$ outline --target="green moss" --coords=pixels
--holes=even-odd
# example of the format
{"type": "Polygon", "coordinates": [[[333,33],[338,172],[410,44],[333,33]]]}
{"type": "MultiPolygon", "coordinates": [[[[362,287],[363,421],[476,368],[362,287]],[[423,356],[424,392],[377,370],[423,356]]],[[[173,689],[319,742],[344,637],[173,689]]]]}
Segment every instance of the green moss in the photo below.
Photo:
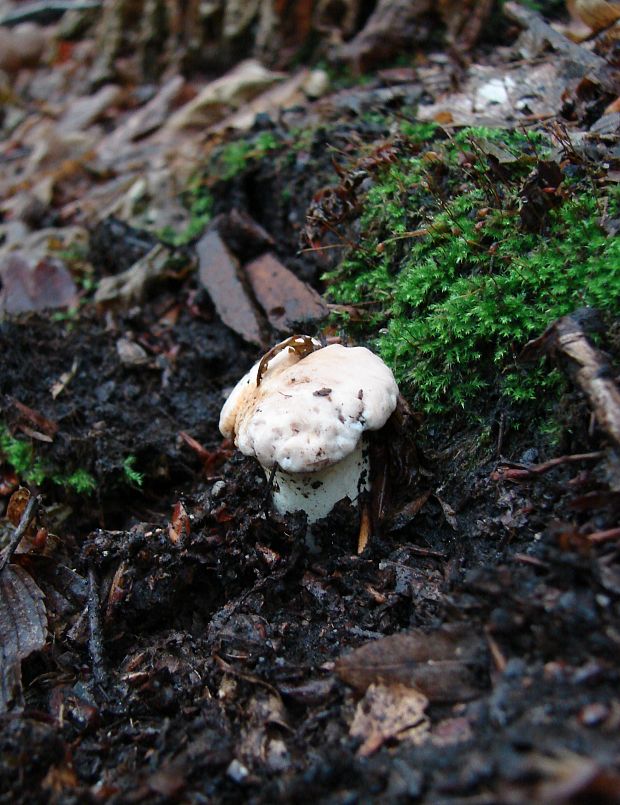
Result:
{"type": "Polygon", "coordinates": [[[212,217],[214,203],[212,195],[199,178],[195,178],[189,185],[185,195],[184,202],[190,213],[190,220],[185,229],[177,233],[170,225],[159,231],[159,237],[163,242],[175,247],[186,245],[201,235],[212,217]]]}
{"type": "Polygon", "coordinates": [[[0,425],[0,460],[10,465],[18,476],[27,483],[39,486],[48,480],[57,485],[69,488],[80,494],[88,494],[95,490],[96,482],[90,473],[84,469],[78,469],[70,473],[61,473],[46,465],[35,453],[33,445],[30,441],[14,437],[4,425],[0,425]]]}
{"type": "Polygon", "coordinates": [[[257,136],[251,139],[242,139],[233,141],[227,144],[214,154],[212,169],[220,180],[228,181],[246,169],[250,161],[261,159],[269,152],[279,147],[279,142],[271,132],[260,132],[257,136]]]}
{"type": "Polygon", "coordinates": [[[361,326],[364,337],[375,335],[376,347],[419,407],[436,414],[454,406],[470,407],[479,396],[497,392],[516,402],[534,400],[558,385],[559,373],[519,365],[516,358],[527,340],[539,334],[554,319],[586,304],[617,314],[620,297],[620,272],[611,268],[620,265],[620,239],[607,237],[599,223],[603,203],[617,211],[620,207],[618,188],[598,191],[587,166],[566,164],[561,186],[547,207],[551,195],[527,189],[532,169],[550,157],[551,144],[541,136],[485,129],[468,129],[447,141],[434,141],[431,148],[402,157],[380,176],[363,201],[360,248],[326,277],[333,302],[370,305],[370,314],[361,326]],[[531,217],[541,230],[532,232],[531,217]]]}
{"type": "MultiPolygon", "coordinates": [[[[84,468],[79,468],[70,472],[60,472],[54,467],[37,456],[32,442],[12,435],[6,426],[0,424],[0,462],[10,465],[16,474],[26,483],[40,486],[46,482],[50,482],[56,485],[71,489],[80,494],[91,494],[97,487],[97,483],[94,477],[84,468]]],[[[137,459],[135,455],[130,454],[123,459],[121,483],[137,487],[143,487],[144,474],[135,469],[137,459]]]]}
{"type": "Polygon", "coordinates": [[[144,474],[138,471],[133,467],[137,459],[135,455],[130,454],[123,460],[123,470],[126,482],[131,485],[142,487],[144,478],[144,474]]]}
{"type": "Polygon", "coordinates": [[[230,142],[215,151],[206,172],[196,176],[189,184],[184,194],[183,201],[190,214],[190,220],[185,229],[178,232],[168,225],[157,234],[163,242],[175,247],[186,245],[200,236],[213,216],[214,200],[209,188],[214,182],[220,180],[229,181],[246,169],[252,160],[262,159],[269,152],[279,147],[280,143],[271,132],[262,132],[250,139],[241,139],[230,142]]]}
{"type": "Polygon", "coordinates": [[[68,475],[53,475],[51,478],[54,483],[62,486],[66,486],[74,490],[80,494],[91,494],[96,488],[96,482],[92,475],[83,469],[79,469],[68,475]]]}

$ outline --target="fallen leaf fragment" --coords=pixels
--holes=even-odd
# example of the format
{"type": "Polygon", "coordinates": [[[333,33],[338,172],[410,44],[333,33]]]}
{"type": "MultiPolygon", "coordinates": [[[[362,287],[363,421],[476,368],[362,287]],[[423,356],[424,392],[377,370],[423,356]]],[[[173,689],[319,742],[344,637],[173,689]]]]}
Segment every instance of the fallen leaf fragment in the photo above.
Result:
{"type": "Polygon", "coordinates": [[[14,252],[5,256],[0,263],[0,314],[16,314],[24,312],[75,306],[77,302],[77,289],[69,272],[59,259],[47,257],[38,261],[31,260],[25,253],[14,252]]]}
{"type": "Polygon", "coordinates": [[[369,686],[363,699],[358,703],[350,730],[350,736],[364,739],[356,754],[364,757],[369,756],[381,747],[388,739],[407,740],[417,744],[426,739],[430,728],[430,722],[424,711],[428,704],[428,699],[418,691],[400,683],[384,684],[377,683],[369,686]]]}
{"type": "Polygon", "coordinates": [[[258,314],[245,289],[239,271],[238,261],[226,246],[217,231],[209,231],[199,241],[196,246],[199,263],[199,278],[209,295],[221,320],[235,332],[248,342],[263,346],[265,341],[258,314]]]}
{"type": "Polygon", "coordinates": [[[54,400],[60,395],[76,375],[79,363],[77,358],[74,358],[71,368],[67,371],[62,373],[56,381],[50,386],[50,392],[54,400]]]}
{"type": "Polygon", "coordinates": [[[165,130],[176,131],[186,128],[203,128],[219,121],[230,112],[243,106],[268,87],[284,78],[283,74],[270,71],[253,58],[240,63],[227,73],[206,85],[196,97],[183,106],[171,116],[165,126],[165,130]]]}
{"type": "Polygon", "coordinates": [[[10,704],[19,697],[21,690],[21,674],[20,663],[33,652],[42,649],[45,644],[47,633],[47,617],[42,592],[25,570],[15,565],[7,565],[0,574],[0,713],[6,712],[10,704]]]}
{"type": "Polygon", "coordinates": [[[269,322],[274,329],[284,332],[291,332],[296,324],[313,324],[327,315],[327,307],[318,293],[312,288],[297,277],[272,254],[268,253],[257,258],[245,266],[245,271],[256,299],[265,312],[269,322]]]}
{"type": "Polygon", "coordinates": [[[105,160],[114,158],[116,154],[130,142],[138,140],[144,137],[164,124],[176,99],[180,96],[185,83],[182,76],[176,75],[166,82],[152,99],[128,118],[126,122],[121,124],[107,137],[102,140],[98,146],[98,153],[105,160]]]}
{"type": "Polygon", "coordinates": [[[173,544],[177,544],[184,536],[189,536],[191,524],[189,516],[183,504],[178,500],[173,509],[172,518],[168,526],[168,534],[170,539],[173,544]]]}
{"type": "Polygon", "coordinates": [[[429,633],[418,630],[392,635],[363,645],[336,661],[335,671],[343,681],[362,692],[374,683],[399,683],[416,689],[433,702],[454,702],[477,698],[488,684],[488,652],[484,639],[465,624],[451,624],[429,633]]]}
{"type": "Polygon", "coordinates": [[[40,500],[39,498],[32,498],[30,491],[25,487],[20,486],[11,496],[7,505],[6,516],[8,521],[16,528],[7,546],[0,554],[0,574],[16,552],[25,553],[45,546],[47,531],[38,527],[36,515],[40,500]]]}
{"type": "Polygon", "coordinates": [[[58,131],[62,134],[85,129],[94,123],[109,109],[119,102],[122,92],[120,86],[109,84],[102,87],[94,94],[71,100],[65,113],[57,124],[58,131]]]}
{"type": "MultiPolygon", "coordinates": [[[[17,527],[26,509],[28,503],[31,497],[30,491],[25,487],[19,487],[11,496],[7,506],[6,517],[13,526],[17,527]]],[[[32,524],[28,527],[32,529],[32,524]]]]}

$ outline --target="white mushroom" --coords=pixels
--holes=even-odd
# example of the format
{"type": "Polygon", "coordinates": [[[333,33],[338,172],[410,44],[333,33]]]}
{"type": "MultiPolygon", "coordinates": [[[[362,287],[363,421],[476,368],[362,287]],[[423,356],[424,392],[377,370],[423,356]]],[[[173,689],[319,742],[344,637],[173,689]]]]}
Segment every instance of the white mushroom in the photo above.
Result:
{"type": "Polygon", "coordinates": [[[304,510],[310,524],[327,515],[339,500],[346,498],[354,502],[362,491],[370,488],[368,451],[363,431],[381,429],[397,405],[398,389],[391,371],[377,355],[362,347],[346,347],[336,344],[321,348],[318,342],[306,336],[293,336],[275,347],[240,380],[225,403],[220,416],[220,430],[226,437],[231,438],[243,454],[256,457],[269,477],[273,476],[273,499],[276,509],[282,513],[304,510]]]}

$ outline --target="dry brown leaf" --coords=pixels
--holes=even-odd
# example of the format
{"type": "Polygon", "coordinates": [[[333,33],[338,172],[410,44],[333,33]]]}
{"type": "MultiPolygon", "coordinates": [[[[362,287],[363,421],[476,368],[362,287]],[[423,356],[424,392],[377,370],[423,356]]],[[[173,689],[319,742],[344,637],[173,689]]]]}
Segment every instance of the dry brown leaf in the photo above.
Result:
{"type": "Polygon", "coordinates": [[[478,697],[487,684],[488,656],[485,641],[466,625],[452,624],[430,633],[419,630],[392,635],[366,644],[336,661],[336,673],[348,684],[360,691],[365,691],[369,685],[379,682],[404,684],[421,692],[432,702],[462,701],[478,697]]]}
{"type": "Polygon", "coordinates": [[[42,592],[27,572],[17,565],[7,565],[0,574],[0,713],[6,712],[11,702],[20,696],[21,688],[21,661],[35,651],[42,649],[45,644],[47,633],[47,618],[42,592]]]}
{"type": "Polygon", "coordinates": [[[358,755],[365,757],[379,749],[384,742],[390,739],[405,740],[420,744],[427,736],[431,725],[424,711],[428,704],[428,699],[418,691],[400,683],[385,684],[371,684],[362,700],[358,703],[353,721],[350,728],[350,736],[364,739],[358,750],[358,755]]]}
{"type": "Polygon", "coordinates": [[[613,0],[567,0],[567,5],[571,14],[585,23],[592,31],[596,32],[613,25],[616,21],[620,20],[620,3],[613,0]]]}

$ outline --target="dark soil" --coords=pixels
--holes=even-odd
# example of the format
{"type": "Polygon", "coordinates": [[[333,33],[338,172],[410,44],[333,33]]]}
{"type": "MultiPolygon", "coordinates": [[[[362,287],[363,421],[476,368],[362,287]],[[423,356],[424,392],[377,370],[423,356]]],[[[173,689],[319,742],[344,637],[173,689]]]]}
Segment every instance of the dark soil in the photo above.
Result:
{"type": "MultiPolygon", "coordinates": [[[[419,465],[392,500],[390,517],[362,555],[356,555],[357,515],[344,507],[318,529],[318,553],[306,549],[302,517],[284,521],[269,511],[267,482],[259,467],[222,442],[217,422],[225,392],[259,356],[221,323],[192,276],[171,280],[140,307],[116,316],[87,309],[70,323],[35,317],[3,322],[0,331],[0,387],[4,420],[14,430],[24,421],[15,399],[60,426],[52,443],[36,443],[37,454],[56,467],[88,470],[97,481],[97,492],[87,497],[47,482],[41,488],[50,536],[44,550],[14,556],[45,592],[51,640],[22,664],[23,708],[1,719],[0,802],[396,802],[620,802],[618,677],[620,568],[615,542],[593,545],[582,534],[587,523],[600,532],[617,524],[618,506],[613,455],[560,465],[546,473],[510,481],[491,475],[502,459],[529,466],[551,457],[531,423],[505,433],[498,453],[499,414],[489,417],[486,443],[479,428],[429,427],[401,433],[399,445],[417,439],[419,465]],[[391,740],[368,758],[348,731],[360,696],[335,673],[334,662],[354,647],[414,628],[426,631],[431,656],[439,628],[447,624],[465,625],[485,645],[475,669],[477,696],[429,703],[430,737],[419,745],[391,740]],[[116,346],[120,337],[133,339],[147,350],[148,363],[124,366],[116,346]],[[122,467],[130,455],[144,477],[141,488],[130,482],[122,467]],[[77,371],[55,400],[49,388],[77,361],[77,371]],[[417,515],[405,506],[426,492],[431,493],[417,515]],[[189,433],[205,450],[193,449],[179,433],[189,433]]],[[[316,189],[293,158],[287,175],[262,163],[219,192],[220,213],[236,205],[270,228],[286,257],[294,255],[305,208],[316,189]],[[290,184],[295,201],[282,210],[279,189],[290,184]],[[298,223],[293,243],[291,216],[298,223]]],[[[571,391],[558,414],[570,422],[561,448],[565,454],[604,449],[600,434],[588,435],[588,407],[571,391]]],[[[125,238],[141,253],[140,234],[111,226],[96,243],[102,271],[125,238]]],[[[320,270],[315,259],[297,258],[299,275],[314,279],[320,270]]]]}

